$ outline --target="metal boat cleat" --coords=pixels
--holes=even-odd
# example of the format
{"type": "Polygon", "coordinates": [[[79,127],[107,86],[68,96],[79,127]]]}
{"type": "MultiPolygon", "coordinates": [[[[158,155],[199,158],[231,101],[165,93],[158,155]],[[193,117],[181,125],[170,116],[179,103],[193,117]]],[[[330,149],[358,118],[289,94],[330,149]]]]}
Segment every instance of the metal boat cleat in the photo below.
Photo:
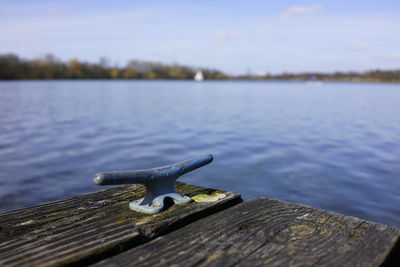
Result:
{"type": "Polygon", "coordinates": [[[144,170],[126,171],[121,171],[102,173],[96,174],[93,179],[94,183],[98,185],[109,185],[132,184],[141,184],[146,187],[147,193],[144,198],[129,203],[130,209],[139,212],[150,214],[154,214],[163,210],[164,206],[164,199],[169,198],[173,200],[175,204],[182,204],[192,202],[191,198],[177,193],[174,186],[177,179],[181,176],[189,172],[208,164],[212,162],[213,158],[212,154],[208,154],[163,167],[144,170]]]}

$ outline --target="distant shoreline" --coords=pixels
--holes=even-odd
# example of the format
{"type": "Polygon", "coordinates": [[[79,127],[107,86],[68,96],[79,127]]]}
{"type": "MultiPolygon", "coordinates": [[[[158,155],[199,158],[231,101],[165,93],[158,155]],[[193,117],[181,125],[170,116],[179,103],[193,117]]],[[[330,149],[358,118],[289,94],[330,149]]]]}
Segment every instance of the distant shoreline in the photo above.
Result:
{"type": "MultiPolygon", "coordinates": [[[[60,81],[60,82],[64,81],[68,82],[91,81],[132,81],[137,82],[142,81],[146,82],[151,81],[179,82],[177,81],[188,82],[196,82],[191,79],[121,79],[99,78],[81,78],[79,79],[0,79],[0,82],[27,82],[32,81],[45,82],[60,81]]],[[[307,80],[281,80],[275,79],[277,80],[271,79],[241,79],[230,78],[226,79],[207,79],[202,82],[294,82],[298,82],[314,84],[313,81],[307,80]]],[[[400,83],[400,81],[381,81],[359,80],[323,80],[315,82],[316,85],[318,82],[325,83],[385,83],[396,84],[400,83]]]]}
{"type": "Polygon", "coordinates": [[[21,58],[13,54],[0,54],[0,80],[192,80],[197,71],[201,70],[206,80],[253,81],[299,81],[322,82],[372,82],[377,83],[381,82],[400,83],[400,70],[374,70],[363,72],[345,72],[323,73],[314,72],[296,73],[269,74],[257,75],[250,74],[244,75],[230,75],[218,70],[212,69],[193,67],[176,64],[166,64],[154,62],[133,60],[124,66],[111,66],[106,59],[102,59],[97,63],[89,63],[80,61],[76,59],[65,62],[59,60],[52,55],[48,55],[43,58],[30,60],[21,58]]]}

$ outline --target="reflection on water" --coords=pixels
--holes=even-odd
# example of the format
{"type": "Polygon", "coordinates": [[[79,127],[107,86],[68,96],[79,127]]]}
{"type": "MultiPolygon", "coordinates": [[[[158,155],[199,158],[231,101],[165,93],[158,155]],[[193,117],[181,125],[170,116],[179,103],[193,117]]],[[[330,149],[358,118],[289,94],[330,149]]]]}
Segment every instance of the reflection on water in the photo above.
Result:
{"type": "Polygon", "coordinates": [[[0,211],[6,211],[100,189],[90,181],[94,173],[115,170],[143,169],[164,165],[205,153],[212,153],[215,158],[213,164],[181,177],[184,182],[239,192],[247,199],[263,196],[301,203],[362,218],[400,226],[400,86],[393,84],[369,84],[325,83],[321,86],[314,86],[303,83],[227,82],[206,82],[202,83],[163,81],[35,81],[31,82],[0,82],[0,211]]]}

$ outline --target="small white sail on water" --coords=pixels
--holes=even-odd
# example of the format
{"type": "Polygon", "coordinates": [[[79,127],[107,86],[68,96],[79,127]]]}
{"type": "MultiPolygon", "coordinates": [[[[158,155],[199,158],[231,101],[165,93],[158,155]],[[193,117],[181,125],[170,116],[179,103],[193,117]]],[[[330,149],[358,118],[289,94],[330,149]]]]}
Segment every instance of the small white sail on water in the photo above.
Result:
{"type": "Polygon", "coordinates": [[[200,82],[198,81],[203,81],[204,79],[204,78],[203,74],[201,70],[198,70],[195,75],[194,78],[194,80],[200,82]]]}

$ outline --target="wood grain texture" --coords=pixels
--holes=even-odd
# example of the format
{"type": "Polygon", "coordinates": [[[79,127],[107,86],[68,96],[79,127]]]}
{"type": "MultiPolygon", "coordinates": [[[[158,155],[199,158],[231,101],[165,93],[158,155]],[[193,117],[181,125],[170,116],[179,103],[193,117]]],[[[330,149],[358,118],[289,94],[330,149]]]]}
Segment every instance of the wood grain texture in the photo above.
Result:
{"type": "Polygon", "coordinates": [[[234,265],[243,266],[352,266],[380,266],[393,248],[400,235],[400,229],[334,213],[282,201],[261,198],[248,201],[195,222],[169,234],[160,237],[150,242],[95,264],[97,266],[175,266],[230,266],[234,265]]]}
{"type": "Polygon", "coordinates": [[[241,202],[240,195],[181,183],[177,183],[177,192],[193,197],[217,194],[224,197],[212,199],[212,202],[192,203],[181,205],[174,205],[167,210],[155,215],[140,214],[130,210],[127,204],[132,200],[142,198],[145,193],[144,187],[137,185],[130,185],[101,191],[11,212],[0,214],[0,266],[55,266],[73,264],[88,264],[148,241],[153,238],[181,227],[201,218],[241,202]]]}

